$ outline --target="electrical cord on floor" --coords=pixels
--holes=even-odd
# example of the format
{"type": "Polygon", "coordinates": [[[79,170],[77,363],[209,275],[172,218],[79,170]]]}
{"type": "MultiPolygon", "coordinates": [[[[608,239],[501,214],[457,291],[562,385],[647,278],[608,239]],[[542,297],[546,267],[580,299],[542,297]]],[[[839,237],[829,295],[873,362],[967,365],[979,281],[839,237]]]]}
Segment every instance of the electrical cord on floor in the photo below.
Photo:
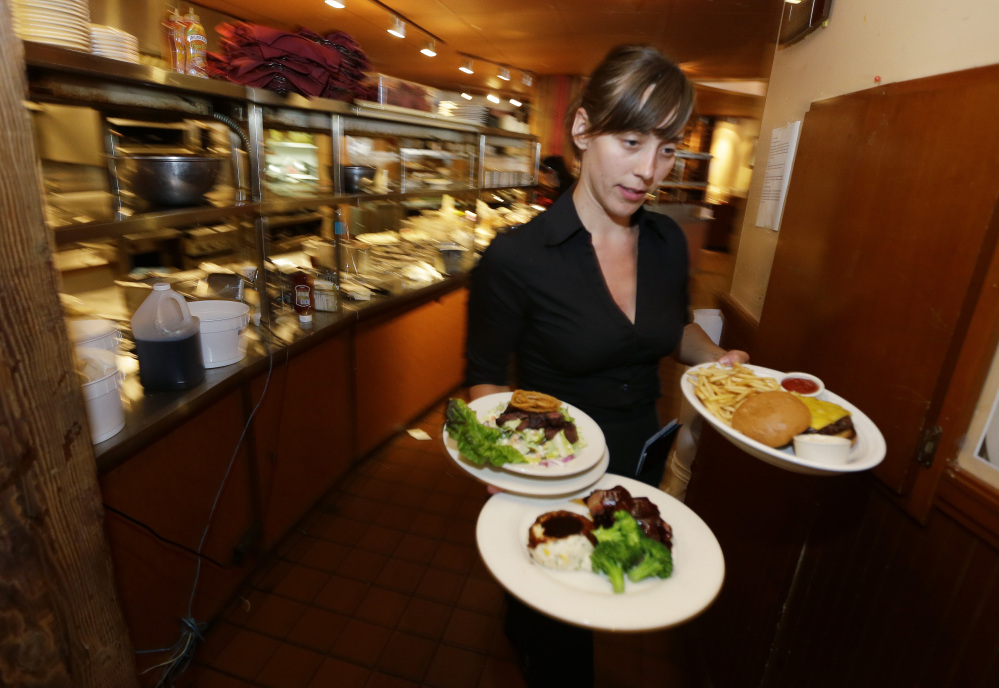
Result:
{"type": "Polygon", "coordinates": [[[208,625],[195,620],[193,612],[193,605],[200,578],[203,557],[202,552],[217,507],[241,446],[256,414],[265,399],[272,376],[274,365],[273,349],[268,347],[269,368],[260,398],[251,412],[235,447],[215,497],[196,552],[196,568],[186,616],[181,618],[182,629],[180,639],[170,647],[153,650],[137,651],[136,654],[170,653],[167,659],[144,670],[143,674],[162,668],[163,672],[156,684],[156,688],[170,688],[174,682],[186,669],[192,660],[198,644],[204,641],[203,631],[208,625]]]}

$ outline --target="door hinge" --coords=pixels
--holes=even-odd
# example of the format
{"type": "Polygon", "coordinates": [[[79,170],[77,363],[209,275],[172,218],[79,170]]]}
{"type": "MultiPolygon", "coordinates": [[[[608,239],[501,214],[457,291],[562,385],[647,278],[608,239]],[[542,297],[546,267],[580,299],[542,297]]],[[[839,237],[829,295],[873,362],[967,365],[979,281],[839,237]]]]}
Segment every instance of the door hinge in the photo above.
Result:
{"type": "Polygon", "coordinates": [[[942,428],[937,425],[923,429],[920,439],[918,453],[916,457],[916,462],[925,467],[930,467],[933,463],[938,445],[939,445],[942,435],[942,428]]]}

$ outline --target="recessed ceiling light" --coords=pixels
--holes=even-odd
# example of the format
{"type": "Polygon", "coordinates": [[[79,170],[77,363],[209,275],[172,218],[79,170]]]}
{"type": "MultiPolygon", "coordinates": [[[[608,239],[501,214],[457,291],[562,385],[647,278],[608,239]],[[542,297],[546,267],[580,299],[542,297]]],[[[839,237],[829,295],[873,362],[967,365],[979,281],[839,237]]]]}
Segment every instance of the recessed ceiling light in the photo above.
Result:
{"type": "Polygon", "coordinates": [[[516,107],[521,107],[522,103],[519,101],[515,99],[511,98],[508,102],[516,107]]]}
{"type": "Polygon", "coordinates": [[[474,74],[473,64],[472,60],[468,59],[464,59],[462,64],[459,68],[459,70],[467,74],[474,74]]]}
{"type": "Polygon", "coordinates": [[[438,54],[435,49],[435,40],[429,40],[425,46],[420,52],[425,55],[429,57],[434,57],[438,54]]]}
{"type": "Polygon", "coordinates": [[[387,30],[390,34],[399,38],[405,38],[406,34],[406,24],[397,16],[396,16],[391,27],[387,30]]]}
{"type": "Polygon", "coordinates": [[[336,0],[325,0],[325,4],[326,4],[334,8],[340,9],[345,8],[345,4],[336,0]]]}
{"type": "Polygon", "coordinates": [[[473,96],[467,93],[464,93],[464,92],[459,95],[464,99],[469,100],[473,100],[473,96]]]}
{"type": "Polygon", "coordinates": [[[489,101],[497,104],[500,103],[500,100],[497,96],[492,94],[488,94],[486,97],[489,101]]]}

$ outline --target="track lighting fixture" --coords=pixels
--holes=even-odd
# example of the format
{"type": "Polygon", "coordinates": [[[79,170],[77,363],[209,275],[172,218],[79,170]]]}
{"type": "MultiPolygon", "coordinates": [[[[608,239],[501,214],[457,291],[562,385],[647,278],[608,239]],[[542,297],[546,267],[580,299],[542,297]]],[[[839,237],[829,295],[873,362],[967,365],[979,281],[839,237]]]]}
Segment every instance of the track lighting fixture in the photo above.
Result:
{"type": "Polygon", "coordinates": [[[473,96],[467,93],[463,92],[460,95],[463,99],[468,100],[472,100],[473,96]]]}
{"type": "Polygon", "coordinates": [[[345,8],[344,3],[337,0],[325,0],[325,4],[337,9],[341,9],[345,8]]]}
{"type": "Polygon", "coordinates": [[[521,107],[522,103],[518,100],[511,98],[510,100],[509,98],[509,103],[515,106],[516,107],[521,107]]]}
{"type": "Polygon", "coordinates": [[[521,81],[523,85],[528,87],[532,86],[533,78],[531,74],[526,72],[522,73],[521,81]]]}
{"type": "Polygon", "coordinates": [[[500,101],[500,100],[496,95],[492,94],[488,94],[486,97],[489,101],[499,105],[500,101]]]}
{"type": "Polygon", "coordinates": [[[500,67],[498,74],[498,78],[505,81],[510,81],[510,73],[508,68],[504,67],[500,67]]]}
{"type": "Polygon", "coordinates": [[[467,74],[474,74],[473,64],[472,60],[468,59],[463,59],[461,67],[460,65],[459,70],[467,74]]]}
{"type": "Polygon", "coordinates": [[[421,49],[421,53],[429,57],[436,57],[437,54],[436,49],[436,45],[435,41],[431,39],[427,41],[425,47],[421,49]]]}
{"type": "Polygon", "coordinates": [[[406,25],[398,16],[394,16],[392,26],[387,30],[390,34],[399,38],[405,38],[406,34],[406,25]]]}

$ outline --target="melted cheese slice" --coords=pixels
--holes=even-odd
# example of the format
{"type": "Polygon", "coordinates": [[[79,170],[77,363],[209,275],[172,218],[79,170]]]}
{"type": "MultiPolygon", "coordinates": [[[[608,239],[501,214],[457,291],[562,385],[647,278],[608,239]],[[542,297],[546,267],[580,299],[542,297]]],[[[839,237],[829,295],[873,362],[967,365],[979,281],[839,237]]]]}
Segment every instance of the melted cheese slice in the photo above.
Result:
{"type": "Polygon", "coordinates": [[[810,397],[799,397],[802,402],[808,407],[811,414],[811,422],[810,426],[812,430],[819,430],[839,420],[845,416],[849,416],[851,413],[844,408],[834,403],[810,397]]]}

